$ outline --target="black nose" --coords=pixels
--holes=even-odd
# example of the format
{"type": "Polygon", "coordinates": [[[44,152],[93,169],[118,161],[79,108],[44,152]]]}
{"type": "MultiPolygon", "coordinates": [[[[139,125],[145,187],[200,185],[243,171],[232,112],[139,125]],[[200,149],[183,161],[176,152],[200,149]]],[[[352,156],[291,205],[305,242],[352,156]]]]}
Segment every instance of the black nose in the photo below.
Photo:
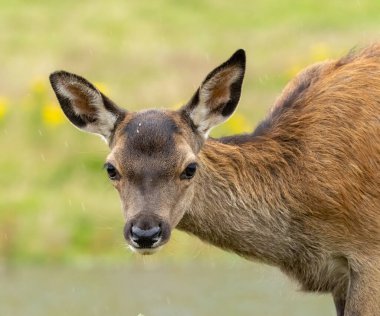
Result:
{"type": "Polygon", "coordinates": [[[135,225],[131,227],[131,238],[133,242],[137,243],[140,248],[151,248],[153,244],[159,240],[161,236],[162,231],[160,226],[156,226],[148,229],[142,229],[139,227],[135,225]]]}

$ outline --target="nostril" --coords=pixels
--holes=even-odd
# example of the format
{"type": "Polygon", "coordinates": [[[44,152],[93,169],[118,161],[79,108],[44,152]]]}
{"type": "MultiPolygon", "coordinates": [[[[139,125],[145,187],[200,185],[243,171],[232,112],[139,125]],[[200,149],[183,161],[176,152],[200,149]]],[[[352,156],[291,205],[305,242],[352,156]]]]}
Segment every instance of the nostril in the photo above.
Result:
{"type": "Polygon", "coordinates": [[[158,230],[152,237],[152,239],[156,241],[160,239],[162,232],[161,227],[157,227],[158,229],[158,230]]]}
{"type": "Polygon", "coordinates": [[[136,242],[137,242],[139,238],[138,235],[137,230],[133,225],[130,230],[130,235],[132,240],[136,242]]]}
{"type": "Polygon", "coordinates": [[[142,229],[137,226],[132,226],[130,231],[131,237],[132,240],[137,243],[143,243],[145,244],[150,242],[151,243],[157,241],[161,237],[162,231],[161,227],[159,226],[154,227],[146,230],[142,229]]]}

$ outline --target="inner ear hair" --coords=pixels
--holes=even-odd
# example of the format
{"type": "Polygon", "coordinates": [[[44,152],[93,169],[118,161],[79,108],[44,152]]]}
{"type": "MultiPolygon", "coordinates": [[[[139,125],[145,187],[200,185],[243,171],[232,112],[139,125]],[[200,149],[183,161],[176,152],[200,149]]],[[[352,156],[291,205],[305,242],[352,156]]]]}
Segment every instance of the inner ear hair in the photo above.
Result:
{"type": "Polygon", "coordinates": [[[204,101],[210,101],[215,104],[218,104],[226,100],[226,95],[229,95],[229,86],[232,80],[233,82],[235,77],[233,69],[228,68],[223,70],[218,73],[213,77],[202,85],[200,90],[204,92],[205,96],[209,99],[204,101]]]}
{"type": "Polygon", "coordinates": [[[234,86],[237,82],[239,86],[240,85],[239,81],[241,80],[244,73],[244,70],[239,67],[235,66],[231,66],[221,70],[217,73],[211,78],[207,81],[203,83],[200,89],[199,104],[206,104],[210,112],[220,112],[223,116],[227,116],[231,114],[229,105],[237,103],[236,97],[240,98],[240,88],[238,92],[234,86]],[[237,91],[239,94],[237,97],[236,93],[237,91]]]}
{"type": "Polygon", "coordinates": [[[72,107],[75,113],[79,115],[82,114],[90,115],[96,113],[96,108],[102,101],[101,94],[95,86],[85,79],[77,75],[63,71],[57,71],[50,75],[50,80],[54,90],[60,102],[60,98],[65,98],[69,100],[72,107]]]}
{"type": "Polygon", "coordinates": [[[73,103],[75,103],[74,110],[78,115],[83,115],[81,114],[92,116],[96,110],[96,103],[102,100],[100,94],[95,87],[91,88],[85,85],[76,83],[73,83],[68,83],[61,91],[67,98],[72,99],[73,103]]]}
{"type": "Polygon", "coordinates": [[[245,51],[240,49],[233,54],[231,58],[209,73],[188,104],[182,110],[191,120],[197,131],[206,138],[212,127],[226,120],[234,111],[240,98],[242,84],[245,71],[245,51]]]}
{"type": "Polygon", "coordinates": [[[101,135],[109,144],[116,126],[120,120],[124,117],[126,112],[118,107],[109,99],[98,90],[95,86],[85,79],[77,75],[63,71],[59,71],[51,74],[50,78],[51,84],[63,111],[70,121],[77,127],[85,131],[101,135]]]}

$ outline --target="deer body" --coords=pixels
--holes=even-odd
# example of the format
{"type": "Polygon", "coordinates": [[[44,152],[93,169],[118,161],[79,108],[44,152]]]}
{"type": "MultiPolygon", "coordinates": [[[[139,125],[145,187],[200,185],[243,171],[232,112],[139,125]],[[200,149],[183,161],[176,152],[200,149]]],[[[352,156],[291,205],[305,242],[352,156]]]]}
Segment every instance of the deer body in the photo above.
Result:
{"type": "Polygon", "coordinates": [[[276,102],[269,115],[252,134],[207,140],[209,129],[231,115],[238,103],[244,71],[245,56],[238,52],[227,61],[208,75],[189,103],[178,112],[160,111],[148,111],[132,114],[123,112],[82,78],[65,73],[55,74],[52,83],[65,113],[76,126],[93,131],[99,123],[98,133],[108,138],[112,151],[108,159],[113,168],[110,172],[121,197],[126,215],[126,239],[136,249],[145,252],[168,241],[172,227],[186,231],[214,245],[248,258],[276,266],[300,283],[305,291],[330,292],[333,296],[338,315],[380,315],[380,45],[374,45],[357,54],[351,54],[337,61],[319,63],[306,69],[290,82],[276,102]],[[110,126],[99,118],[102,110],[112,114],[110,126]],[[175,185],[166,183],[180,175],[175,185]],[[91,108],[97,102],[104,107],[98,106],[93,114],[91,108]],[[174,146],[176,150],[162,150],[174,146]],[[83,126],[75,123],[83,120],[83,126]]]}

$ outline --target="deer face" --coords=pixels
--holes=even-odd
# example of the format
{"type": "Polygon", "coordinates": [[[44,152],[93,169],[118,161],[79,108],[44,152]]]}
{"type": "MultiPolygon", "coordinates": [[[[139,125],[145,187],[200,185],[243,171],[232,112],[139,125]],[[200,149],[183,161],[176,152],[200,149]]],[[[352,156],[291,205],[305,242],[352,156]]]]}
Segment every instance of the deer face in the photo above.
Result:
{"type": "Polygon", "coordinates": [[[197,165],[197,156],[202,138],[194,134],[179,113],[153,110],[126,114],[124,119],[117,128],[111,152],[107,158],[105,167],[112,182],[120,194],[126,221],[124,232],[124,236],[133,248],[145,253],[154,249],[168,241],[171,229],[178,224],[193,197],[197,165]]]}
{"type": "Polygon", "coordinates": [[[82,77],[62,71],[53,73],[49,78],[64,113],[75,126],[85,131],[98,134],[104,138],[109,145],[111,150],[104,165],[111,182],[118,191],[121,199],[125,218],[124,237],[132,249],[144,254],[153,252],[169,240],[171,231],[179,222],[192,203],[196,189],[200,182],[198,169],[203,167],[198,161],[197,156],[211,128],[227,119],[234,111],[239,100],[245,67],[245,52],[239,49],[232,57],[209,74],[189,102],[177,111],[155,110],[147,110],[139,112],[128,112],[120,108],[82,77]]]}

